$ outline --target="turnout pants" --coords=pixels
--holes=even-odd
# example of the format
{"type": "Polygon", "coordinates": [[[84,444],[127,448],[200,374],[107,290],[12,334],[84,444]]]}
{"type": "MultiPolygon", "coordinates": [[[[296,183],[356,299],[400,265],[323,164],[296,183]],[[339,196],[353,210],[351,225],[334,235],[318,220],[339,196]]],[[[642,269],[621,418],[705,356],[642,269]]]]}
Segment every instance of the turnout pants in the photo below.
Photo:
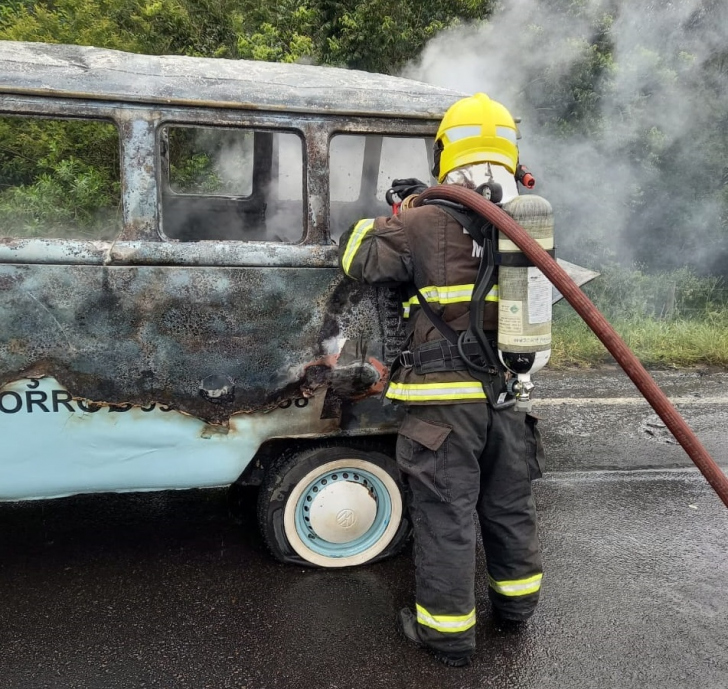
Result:
{"type": "Polygon", "coordinates": [[[416,611],[420,636],[428,646],[451,653],[466,652],[474,649],[476,620],[474,590],[476,536],[473,512],[478,513],[486,556],[491,604],[500,617],[513,620],[526,620],[533,612],[538,600],[542,575],[542,565],[537,532],[536,511],[531,489],[531,480],[540,477],[543,452],[534,417],[510,409],[494,411],[485,403],[409,407],[398,433],[397,461],[405,483],[414,530],[416,578],[416,611]]]}

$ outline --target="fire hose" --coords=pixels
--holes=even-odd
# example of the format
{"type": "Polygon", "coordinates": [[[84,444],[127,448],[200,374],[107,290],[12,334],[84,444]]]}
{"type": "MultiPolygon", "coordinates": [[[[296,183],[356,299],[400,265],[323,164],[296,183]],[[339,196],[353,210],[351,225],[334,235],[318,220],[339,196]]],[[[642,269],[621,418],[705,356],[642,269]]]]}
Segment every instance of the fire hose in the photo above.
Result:
{"type": "Polygon", "coordinates": [[[452,185],[442,185],[428,188],[416,198],[413,205],[418,206],[428,199],[440,199],[461,204],[485,218],[510,239],[551,282],[561,293],[609,351],[683,448],[725,505],[728,507],[728,479],[668,398],[614,329],[591,301],[553,258],[517,223],[503,210],[474,191],[452,185]]]}

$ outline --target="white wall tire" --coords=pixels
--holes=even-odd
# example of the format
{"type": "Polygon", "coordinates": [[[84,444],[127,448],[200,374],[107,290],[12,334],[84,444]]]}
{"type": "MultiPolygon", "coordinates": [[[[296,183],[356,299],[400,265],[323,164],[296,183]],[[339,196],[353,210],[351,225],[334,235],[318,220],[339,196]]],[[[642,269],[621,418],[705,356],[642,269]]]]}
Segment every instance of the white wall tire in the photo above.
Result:
{"type": "Polygon", "coordinates": [[[375,561],[399,551],[406,540],[409,530],[394,462],[386,455],[349,448],[323,447],[294,454],[272,468],[262,486],[259,501],[259,519],[261,530],[270,549],[278,559],[326,568],[352,567],[375,561]]]}

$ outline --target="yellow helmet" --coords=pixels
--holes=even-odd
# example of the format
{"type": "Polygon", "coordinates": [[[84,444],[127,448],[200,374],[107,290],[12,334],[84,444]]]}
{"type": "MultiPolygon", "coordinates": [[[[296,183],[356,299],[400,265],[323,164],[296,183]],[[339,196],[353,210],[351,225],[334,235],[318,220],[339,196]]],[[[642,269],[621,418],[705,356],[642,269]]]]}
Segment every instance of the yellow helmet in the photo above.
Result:
{"type": "Polygon", "coordinates": [[[432,174],[441,182],[451,170],[470,164],[488,162],[499,164],[507,168],[511,174],[515,174],[518,162],[517,131],[515,122],[509,111],[501,104],[490,99],[486,94],[478,93],[473,96],[462,99],[453,104],[444,115],[438,130],[435,145],[435,167],[432,174]]]}

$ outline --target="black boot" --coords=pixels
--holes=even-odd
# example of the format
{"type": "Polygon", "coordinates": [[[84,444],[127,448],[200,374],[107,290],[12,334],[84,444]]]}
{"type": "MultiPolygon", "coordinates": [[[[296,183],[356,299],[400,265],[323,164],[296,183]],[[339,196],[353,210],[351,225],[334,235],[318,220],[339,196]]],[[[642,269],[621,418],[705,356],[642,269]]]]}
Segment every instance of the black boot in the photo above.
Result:
{"type": "Polygon", "coordinates": [[[468,666],[471,662],[473,652],[453,653],[444,652],[427,645],[419,636],[418,625],[415,615],[409,608],[403,608],[399,614],[400,626],[403,633],[406,638],[417,646],[427,650],[440,662],[450,667],[463,667],[468,666]]]}
{"type": "Polygon", "coordinates": [[[496,623],[503,631],[510,632],[518,632],[524,629],[528,620],[531,616],[532,612],[522,616],[510,615],[505,615],[496,608],[493,608],[493,616],[496,623]]]}

